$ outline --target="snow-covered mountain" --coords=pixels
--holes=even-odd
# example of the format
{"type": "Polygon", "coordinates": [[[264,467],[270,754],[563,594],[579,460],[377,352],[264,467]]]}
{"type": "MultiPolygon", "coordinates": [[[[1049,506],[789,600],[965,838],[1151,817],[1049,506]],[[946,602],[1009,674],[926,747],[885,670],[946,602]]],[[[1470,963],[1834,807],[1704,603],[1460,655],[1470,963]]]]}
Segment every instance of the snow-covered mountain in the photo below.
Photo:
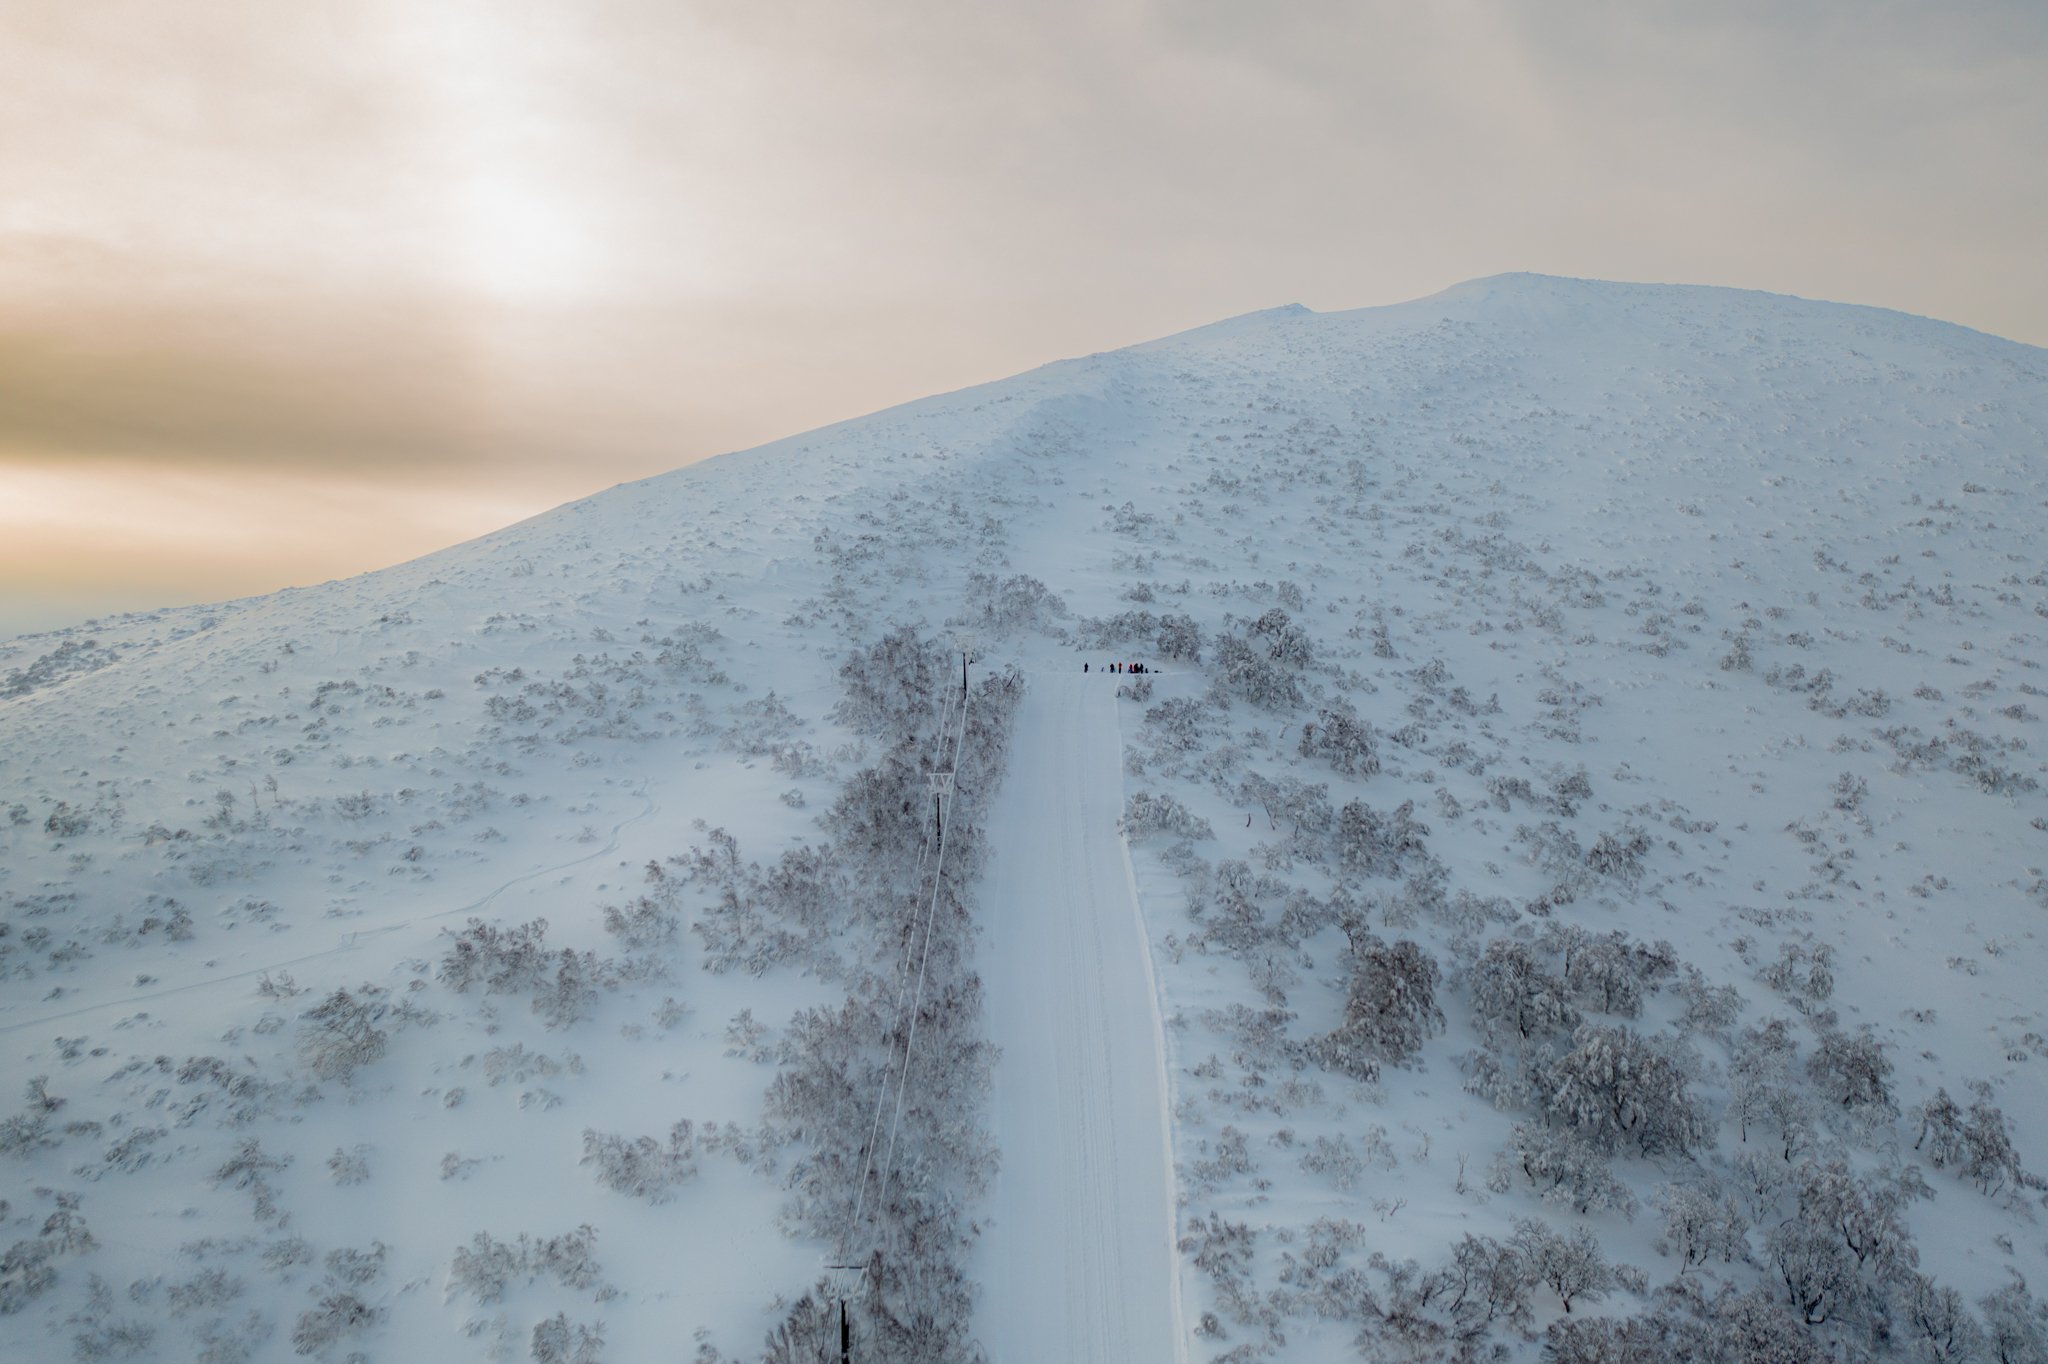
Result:
{"type": "Polygon", "coordinates": [[[1756,293],[1503,276],[1395,307],[1328,314],[1281,308],[916,403],[609,491],[417,562],[304,591],[107,620],[0,644],[0,1355],[11,1358],[837,1359],[842,1294],[860,1358],[1536,1358],[2043,1358],[2048,1154],[2048,802],[2039,740],[2048,694],[2048,353],[1925,319],[1756,293]],[[937,820],[928,771],[958,773],[937,820]]]}

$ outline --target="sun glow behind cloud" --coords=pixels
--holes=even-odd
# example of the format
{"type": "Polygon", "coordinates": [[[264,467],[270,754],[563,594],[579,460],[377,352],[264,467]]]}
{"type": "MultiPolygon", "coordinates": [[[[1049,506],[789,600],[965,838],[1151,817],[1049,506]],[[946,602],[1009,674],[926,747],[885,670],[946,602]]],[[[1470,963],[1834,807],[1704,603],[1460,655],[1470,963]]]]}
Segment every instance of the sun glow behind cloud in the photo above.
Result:
{"type": "Polygon", "coordinates": [[[501,301],[567,301],[607,295],[619,282],[606,265],[619,258],[618,244],[606,240],[599,222],[622,187],[588,174],[585,116],[568,96],[582,38],[566,12],[536,5],[509,12],[503,7],[456,3],[393,9],[390,21],[404,32],[410,71],[425,118],[417,133],[425,157],[446,179],[440,210],[445,283],[501,301]]]}

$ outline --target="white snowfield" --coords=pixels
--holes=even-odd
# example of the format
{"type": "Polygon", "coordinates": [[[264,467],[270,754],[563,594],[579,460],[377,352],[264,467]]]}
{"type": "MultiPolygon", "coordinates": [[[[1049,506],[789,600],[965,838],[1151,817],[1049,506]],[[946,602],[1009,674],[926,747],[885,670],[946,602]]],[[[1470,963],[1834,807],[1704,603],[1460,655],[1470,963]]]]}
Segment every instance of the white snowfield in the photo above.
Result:
{"type": "Polygon", "coordinates": [[[892,1299],[854,1317],[856,1359],[924,1363],[1485,1358],[2048,1359],[2048,565],[2048,351],[1894,313],[1747,292],[1506,276],[1383,309],[1265,312],[932,398],[608,491],[408,565],[259,599],[133,615],[0,642],[0,1360],[836,1360],[838,1307],[811,1289],[852,1255],[838,1211],[881,1098],[909,1116],[885,1177],[925,1259],[885,1258],[892,1299]],[[981,978],[932,986],[907,1088],[896,1040],[902,917],[877,911],[894,872],[913,885],[921,838],[884,801],[910,752],[839,706],[853,662],[898,629],[1030,680],[976,866],[931,963],[981,978]],[[1116,657],[1160,666],[1144,679],[1078,672],[1116,657]]]}
{"type": "Polygon", "coordinates": [[[1003,1051],[996,1067],[991,1126],[1003,1155],[984,1238],[982,1342],[996,1364],[1033,1360],[1161,1364],[1186,1358],[1175,1263],[1164,1081],[1157,997],[1117,819],[1123,805],[1113,676],[1035,673],[1018,719],[1012,768],[992,811],[990,843],[995,855],[983,899],[990,1036],[1003,1051]]]}

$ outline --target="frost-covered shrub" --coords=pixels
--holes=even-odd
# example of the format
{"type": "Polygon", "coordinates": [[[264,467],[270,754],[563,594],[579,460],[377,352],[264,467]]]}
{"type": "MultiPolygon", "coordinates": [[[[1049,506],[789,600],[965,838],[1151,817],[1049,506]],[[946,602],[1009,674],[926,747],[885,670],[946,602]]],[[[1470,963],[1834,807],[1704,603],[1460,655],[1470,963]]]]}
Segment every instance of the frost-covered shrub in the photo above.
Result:
{"type": "Polygon", "coordinates": [[[1209,1155],[1193,1162],[1191,1169],[1197,1182],[1206,1186],[1213,1186],[1233,1177],[1252,1173],[1255,1167],[1251,1157],[1247,1138],[1243,1132],[1230,1124],[1224,1124],[1214,1142],[1203,1143],[1209,1155]]]}
{"type": "Polygon", "coordinates": [[[1688,963],[1683,965],[1683,979],[1673,988],[1685,1005],[1678,1024],[1683,1030],[1723,1037],[1738,1019],[1743,1003],[1742,995],[1731,985],[1715,985],[1696,967],[1688,963]]]}
{"type": "Polygon", "coordinates": [[[1570,819],[1576,816],[1581,805],[1592,798],[1593,792],[1588,773],[1582,764],[1567,772],[1560,769],[1553,777],[1547,799],[1548,806],[1561,818],[1570,819]]]}
{"type": "Polygon", "coordinates": [[[673,1125],[665,1142],[649,1135],[631,1139],[586,1128],[583,1135],[584,1153],[580,1164],[591,1166],[598,1181],[614,1191],[660,1204],[672,1197],[672,1189],[696,1174],[696,1143],[692,1121],[685,1119],[673,1125]]]}
{"type": "Polygon", "coordinates": [[[383,1313],[352,1292],[341,1291],[322,1296],[317,1306],[302,1313],[295,1324],[291,1339],[295,1350],[300,1355],[312,1355],[342,1339],[360,1332],[376,1322],[383,1313]]]}
{"type": "Polygon", "coordinates": [[[600,1364],[605,1330],[602,1323],[583,1324],[570,1322],[565,1313],[558,1312],[555,1316],[536,1325],[531,1336],[531,1356],[535,1364],[600,1364]]]}
{"type": "MultiPolygon", "coordinates": [[[[739,862],[736,842],[723,829],[712,831],[713,853],[694,848],[687,862],[691,882],[713,888],[717,897],[701,909],[691,927],[704,944],[704,968],[718,974],[737,968],[759,976],[778,963],[799,958],[822,942],[842,916],[851,894],[846,871],[830,846],[789,849],[769,868],[739,862]]],[[[912,770],[898,761],[865,771],[847,785],[825,823],[853,847],[879,850],[891,835],[922,838],[925,797],[908,786],[912,770]]]]}
{"type": "Polygon", "coordinates": [[[1463,1088],[1502,1110],[1517,1110],[1532,1101],[1535,1091],[1519,1062],[1506,1059],[1489,1049],[1482,1047],[1457,1058],[1465,1076],[1463,1088]]]}
{"type": "Polygon", "coordinates": [[[1157,834],[1184,839],[1201,840],[1214,838],[1214,830],[1208,821],[1195,815],[1168,793],[1137,792],[1130,797],[1124,814],[1119,821],[1119,830],[1126,839],[1137,840],[1157,834]]]}
{"type": "Polygon", "coordinates": [[[969,575],[965,585],[963,613],[955,622],[992,634],[1005,635],[1026,629],[1047,632],[1057,630],[1057,621],[1069,614],[1065,601],[1037,578],[1022,574],[999,579],[993,574],[976,572],[969,575]]]}
{"type": "Polygon", "coordinates": [[[1896,1330],[1905,1342],[1909,1357],[1945,1364],[1980,1359],[1989,1341],[1957,1291],[1917,1272],[1908,1272],[1888,1282],[1892,1318],[1897,1324],[1896,1330]]]}
{"type": "Polygon", "coordinates": [[[1215,641],[1215,689],[1225,697],[1237,697],[1261,708],[1285,712],[1298,707],[1303,701],[1297,674],[1315,663],[1314,648],[1306,633],[1293,623],[1285,611],[1275,607],[1248,625],[1243,633],[1220,634],[1215,641]]]}
{"type": "Polygon", "coordinates": [[[1198,938],[1205,945],[1214,944],[1238,956],[1244,956],[1266,941],[1271,931],[1263,901],[1284,895],[1289,887],[1277,878],[1255,873],[1247,863],[1233,859],[1217,865],[1205,905],[1196,900],[1191,892],[1190,912],[1206,922],[1198,938]]]}
{"type": "Polygon", "coordinates": [[[1270,828],[1286,827],[1286,846],[1268,855],[1269,865],[1291,857],[1322,858],[1335,821],[1325,783],[1306,783],[1289,775],[1273,780],[1258,772],[1250,772],[1242,779],[1235,794],[1239,804],[1255,805],[1266,814],[1270,828]]]}
{"type": "Polygon", "coordinates": [[[322,1080],[350,1081],[357,1070],[382,1058],[388,1049],[389,1034],[376,1025],[390,1012],[385,990],[366,982],[355,990],[337,989],[318,1005],[301,1015],[297,1049],[306,1066],[322,1080]]]}
{"type": "Polygon", "coordinates": [[[1758,1124],[1787,1136],[1788,1160],[1792,1134],[1805,1126],[1805,1105],[1801,1094],[1789,1081],[1797,1048],[1785,1019],[1774,1019],[1743,1031],[1738,1037],[1730,1075],[1731,1113],[1740,1123],[1742,1140],[1747,1141],[1750,1127],[1758,1124]]]}
{"type": "Polygon", "coordinates": [[[1200,627],[1192,617],[1181,614],[1166,614],[1159,618],[1155,644],[1160,654],[1167,658],[1182,660],[1191,663],[1199,663],[1203,637],[1200,627]]]}
{"type": "Polygon", "coordinates": [[[1267,655],[1275,661],[1296,671],[1312,667],[1316,661],[1314,646],[1306,632],[1292,620],[1287,611],[1275,606],[1251,623],[1249,634],[1252,639],[1262,644],[1267,655]]]}
{"type": "Polygon", "coordinates": [[[34,1076],[25,1085],[26,1103],[23,1111],[0,1122],[0,1154],[25,1157],[33,1151],[60,1144],[63,1137],[52,1129],[51,1116],[63,1106],[65,1100],[50,1096],[46,1090],[48,1076],[34,1076]]]}
{"type": "Polygon", "coordinates": [[[1352,967],[1343,1024],[1311,1045],[1311,1053],[1320,1064],[1359,1080],[1377,1079],[1381,1062],[1401,1066],[1412,1060],[1427,1037],[1444,1027],[1444,1017],[1434,998],[1441,974],[1436,960],[1415,942],[1403,939],[1390,945],[1360,928],[1352,934],[1352,967]]]}
{"type": "Polygon", "coordinates": [[[1317,718],[1302,727],[1297,747],[1300,756],[1325,760],[1337,771],[1348,776],[1371,776],[1380,772],[1380,763],[1370,725],[1360,719],[1350,704],[1339,702],[1319,711],[1317,718]]]}
{"type": "Polygon", "coordinates": [[[1628,1147],[1648,1156],[1670,1151],[1683,1154],[1711,1141],[1711,1130],[1703,1104],[1689,1090],[1699,1064],[1691,1052],[1673,1039],[1645,1036],[1631,1029],[1588,1023],[1575,1030],[1572,1049],[1545,1068],[1543,1083],[1549,1115],[1576,1129],[1603,1152],[1628,1147]]]}
{"type": "Polygon", "coordinates": [[[352,1186],[366,1182],[369,1178],[368,1156],[370,1148],[364,1145],[358,1145],[349,1150],[337,1147],[327,1164],[334,1183],[341,1186],[352,1186]]]}
{"type": "Polygon", "coordinates": [[[1299,1160],[1300,1168],[1308,1173],[1329,1178],[1339,1190],[1348,1192],[1355,1188],[1364,1172],[1364,1164],[1346,1137],[1318,1135],[1304,1148],[1299,1160]]]}
{"type": "Polygon", "coordinates": [[[468,1247],[457,1247],[453,1255],[447,1292],[451,1298],[460,1293],[468,1295],[480,1306],[499,1302],[510,1280],[526,1272],[526,1248],[524,1244],[496,1241],[485,1232],[477,1232],[468,1247]]]}
{"type": "Polygon", "coordinates": [[[1209,709],[1202,701],[1192,698],[1169,698],[1146,712],[1145,722],[1156,745],[1165,750],[1178,753],[1196,752],[1205,746],[1204,722],[1209,709]]]}
{"type": "Polygon", "coordinates": [[[523,1233],[515,1242],[501,1242],[482,1232],[476,1233],[468,1246],[457,1247],[452,1259],[447,1294],[451,1298],[464,1293],[481,1306],[499,1301],[511,1279],[550,1276],[569,1289],[583,1291],[599,1284],[602,1269],[593,1256],[596,1230],[586,1223],[573,1231],[537,1241],[523,1233]]]}
{"type": "Polygon", "coordinates": [[[594,1013],[600,989],[611,989],[617,985],[616,973],[593,953],[562,949],[552,957],[553,970],[536,985],[531,1000],[531,1009],[550,1029],[569,1027],[594,1013]]]}
{"type": "Polygon", "coordinates": [[[1160,619],[1148,610],[1124,611],[1113,616],[1084,618],[1077,622],[1075,636],[1083,648],[1112,649],[1153,636],[1160,626],[1160,619]]]}
{"type": "Polygon", "coordinates": [[[1414,802],[1406,800],[1390,814],[1383,814],[1361,800],[1353,800],[1345,804],[1336,817],[1336,848],[1339,861],[1346,871],[1376,877],[1400,876],[1405,859],[1426,853],[1427,826],[1414,819],[1414,802]]]}
{"type": "Polygon", "coordinates": [[[893,740],[900,735],[922,733],[936,721],[935,705],[955,687],[951,656],[934,641],[921,640],[912,627],[904,624],[868,648],[850,650],[839,671],[843,698],[833,712],[836,719],[856,731],[893,740]]]}
{"type": "Polygon", "coordinates": [[[80,837],[90,830],[92,821],[91,812],[59,800],[45,821],[45,831],[60,840],[80,837]]]}
{"type": "Polygon", "coordinates": [[[455,933],[437,971],[438,979],[460,993],[480,984],[487,993],[524,993],[538,986],[550,968],[545,941],[548,923],[542,917],[509,929],[472,917],[462,930],[455,933]]]}
{"type": "Polygon", "coordinates": [[[1809,946],[1793,942],[1781,944],[1779,959],[1759,973],[1768,986],[1789,996],[1794,1006],[1804,1013],[1810,1005],[1826,1001],[1832,995],[1833,983],[1832,969],[1833,949],[1825,943],[1809,946]]]}
{"type": "Polygon", "coordinates": [[[388,1249],[382,1242],[373,1241],[369,1249],[362,1250],[346,1247],[330,1252],[323,1261],[329,1277],[334,1281],[350,1287],[363,1287],[373,1282],[382,1275],[388,1249]]]}
{"type": "Polygon", "coordinates": [[[1595,874],[1607,876],[1633,887],[1640,879],[1643,869],[1642,860],[1651,848],[1650,840],[1643,830],[1633,825],[1627,825],[1618,833],[1602,832],[1585,855],[1586,867],[1595,874]]]}
{"type": "Polygon", "coordinates": [[[856,773],[846,781],[821,822],[841,856],[893,876],[907,873],[914,865],[932,821],[931,798],[919,752],[907,741],[885,755],[880,762],[856,773]]]}
{"type": "Polygon", "coordinates": [[[56,1282],[56,1271],[53,1263],[57,1258],[57,1248],[45,1238],[16,1240],[0,1257],[0,1316],[16,1314],[56,1282]]]}
{"type": "Polygon", "coordinates": [[[607,906],[604,912],[605,930],[630,951],[658,951],[671,946],[679,934],[680,918],[676,905],[679,889],[660,862],[649,861],[645,870],[645,878],[651,890],[625,906],[607,906]]]}

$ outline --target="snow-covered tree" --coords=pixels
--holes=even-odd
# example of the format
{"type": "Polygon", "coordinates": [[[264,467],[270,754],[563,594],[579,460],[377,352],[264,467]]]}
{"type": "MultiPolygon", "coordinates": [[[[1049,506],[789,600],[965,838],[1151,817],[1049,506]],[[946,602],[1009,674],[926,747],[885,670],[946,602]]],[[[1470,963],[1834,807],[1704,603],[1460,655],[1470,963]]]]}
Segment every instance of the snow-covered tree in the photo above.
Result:
{"type": "Polygon", "coordinates": [[[1264,709],[1282,712],[1292,711],[1302,704],[1299,680],[1294,674],[1241,635],[1224,633],[1215,639],[1214,689],[1224,699],[1237,698],[1264,709]]]}
{"type": "Polygon", "coordinates": [[[1526,1041],[1551,1031],[1576,1027],[1580,1017],[1567,998],[1562,980],[1550,973],[1527,944],[1505,937],[1490,940],[1467,976],[1473,1010],[1483,1032],[1492,1040],[1508,1035],[1526,1041]]]}
{"type": "Polygon", "coordinates": [[[1163,657],[1199,664],[1203,637],[1200,627],[1192,617],[1184,614],[1167,614],[1159,618],[1155,644],[1163,657]]]}
{"type": "Polygon", "coordinates": [[[1926,1364],[1964,1364],[1981,1359],[1990,1340],[1968,1309],[1960,1293],[1917,1272],[1908,1272],[1889,1283],[1897,1334],[1905,1340],[1908,1357],[1926,1364]]]}
{"type": "Polygon", "coordinates": [[[1380,762],[1370,724],[1360,719],[1348,703],[1339,701],[1318,711],[1317,718],[1302,727],[1297,748],[1300,755],[1309,758],[1319,758],[1343,775],[1368,777],[1380,772],[1380,762]]]}
{"type": "Polygon", "coordinates": [[[1776,1018],[1743,1031],[1738,1038],[1730,1074],[1731,1112],[1738,1120],[1742,1140],[1746,1142],[1753,1124],[1787,1135],[1804,1126],[1804,1101],[1790,1081],[1792,1063],[1796,1057],[1796,1045],[1786,1019],[1776,1018]]]}
{"type": "Polygon", "coordinates": [[[1195,815],[1169,793],[1137,792],[1130,797],[1118,828],[1126,839],[1139,840],[1157,834],[1164,834],[1174,838],[1199,840],[1215,838],[1214,831],[1209,822],[1195,815]]]}
{"type": "Polygon", "coordinates": [[[851,650],[840,667],[842,698],[834,713],[841,722],[860,732],[893,740],[900,735],[923,732],[936,718],[938,707],[949,690],[958,690],[951,657],[934,642],[921,639],[913,628],[903,624],[868,648],[851,650]]]}
{"type": "Polygon", "coordinates": [[[564,1312],[559,1312],[535,1326],[531,1338],[531,1357],[535,1364],[600,1364],[604,1335],[603,1323],[571,1323],[564,1312]]]}
{"type": "Polygon", "coordinates": [[[1444,1018],[1434,999],[1441,972],[1435,960],[1414,941],[1403,939],[1390,945],[1366,931],[1354,935],[1352,972],[1343,1023],[1315,1044],[1315,1055],[1325,1065],[1359,1079],[1376,1079],[1380,1062],[1401,1066],[1413,1058],[1426,1038],[1444,1026],[1444,1018]]]}
{"type": "Polygon", "coordinates": [[[1888,1080],[1893,1068],[1880,1043],[1866,1033],[1853,1035],[1833,1029],[1822,1030],[1814,1053],[1807,1061],[1807,1072],[1828,1100],[1847,1110],[1889,1110],[1892,1104],[1888,1080]]]}
{"type": "Polygon", "coordinates": [[[1058,629],[1057,621],[1069,613],[1065,601],[1037,578],[1020,574],[998,579],[994,574],[970,572],[965,585],[963,614],[953,621],[993,635],[1008,635],[1021,630],[1052,631],[1058,629]]]}
{"type": "Polygon", "coordinates": [[[1556,1293],[1567,1315],[1577,1301],[1598,1301],[1615,1286],[1614,1271],[1602,1255],[1596,1238],[1588,1227],[1574,1227],[1569,1235],[1561,1234],[1539,1219],[1517,1218],[1514,1243],[1533,1273],[1534,1278],[1556,1293]]]}
{"type": "Polygon", "coordinates": [[[1671,944],[1662,941],[1649,945],[1633,941],[1619,930],[1603,935],[1586,935],[1565,952],[1565,985],[1580,1006],[1608,1014],[1632,1017],[1640,1016],[1644,994],[1653,991],[1676,972],[1677,962],[1671,944]]]}
{"type": "Polygon", "coordinates": [[[1390,814],[1383,814],[1361,800],[1351,800],[1338,813],[1336,823],[1336,847],[1339,860],[1346,871],[1377,877],[1399,877],[1405,859],[1425,854],[1429,829],[1414,818],[1414,802],[1406,800],[1390,814]]]}
{"type": "Polygon", "coordinates": [[[1802,1162],[1796,1179],[1799,1217],[1809,1225],[1827,1229],[1836,1235],[1858,1266],[1868,1266],[1879,1275],[1889,1275],[1918,1264],[1918,1256],[1900,1213],[1908,1198],[1930,1194],[1911,1167],[1902,1178],[1858,1175],[1842,1156],[1836,1155],[1802,1162]]]}
{"type": "Polygon", "coordinates": [[[1689,1089],[1698,1065],[1691,1052],[1674,1039],[1648,1037],[1625,1027],[1583,1024],[1574,1032],[1572,1049],[1546,1068],[1541,1082],[1549,1114],[1580,1131],[1601,1150],[1611,1151],[1626,1145],[1647,1156],[1671,1151],[1682,1155],[1710,1141],[1711,1131],[1703,1105],[1689,1089]]]}
{"type": "Polygon", "coordinates": [[[1538,1281],[1532,1264],[1516,1245],[1466,1233],[1453,1248],[1450,1261],[1438,1272],[1441,1298],[1459,1339],[1479,1339],[1498,1321],[1518,1329],[1526,1328],[1533,1316],[1529,1299],[1530,1288],[1538,1281]]]}
{"type": "Polygon", "coordinates": [[[1519,1172],[1546,1202],[1566,1204],[1581,1214],[1610,1208],[1632,1218],[1637,1204],[1627,1185],[1614,1174],[1607,1157],[1575,1129],[1517,1122],[1496,1166],[1492,1187],[1503,1192],[1511,1185],[1514,1175],[1519,1172]]]}
{"type": "Polygon", "coordinates": [[[1766,1249],[1784,1287],[1788,1301],[1809,1325],[1817,1325],[1854,1310],[1862,1291],[1855,1262],[1833,1231],[1797,1216],[1781,1222],[1766,1235],[1766,1249]]]}
{"type": "Polygon", "coordinates": [[[1986,1355],[1997,1364],[2040,1364],[2048,1359],[2048,1305],[2037,1301],[2021,1279],[2012,1282],[1979,1300],[1986,1337],[1986,1355]]]}
{"type": "Polygon", "coordinates": [[[1694,1265],[1718,1258],[1725,1264],[1748,1255],[1746,1236],[1749,1224],[1734,1198],[1726,1194],[1710,1177],[1694,1182],[1661,1185],[1653,1199],[1660,1210],[1663,1234],[1656,1248],[1681,1259],[1681,1274],[1694,1265]]]}

